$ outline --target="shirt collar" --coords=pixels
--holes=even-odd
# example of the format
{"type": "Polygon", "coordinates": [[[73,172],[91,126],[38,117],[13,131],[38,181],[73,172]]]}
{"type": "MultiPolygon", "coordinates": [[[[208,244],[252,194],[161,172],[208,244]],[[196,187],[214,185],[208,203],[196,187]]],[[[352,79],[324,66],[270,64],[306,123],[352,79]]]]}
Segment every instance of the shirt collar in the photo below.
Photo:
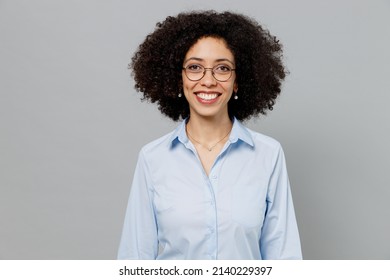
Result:
{"type": "Polygon", "coordinates": [[[186,147],[189,141],[189,140],[186,133],[186,124],[188,120],[188,118],[185,118],[178,127],[173,131],[169,142],[172,146],[173,147],[179,142],[183,143],[186,147]]]}
{"type": "Polygon", "coordinates": [[[253,147],[254,146],[254,142],[252,137],[250,133],[246,127],[244,126],[234,117],[233,121],[233,125],[232,130],[230,134],[229,141],[232,143],[234,143],[240,140],[253,147]]]}
{"type": "MultiPolygon", "coordinates": [[[[232,130],[229,137],[229,141],[232,143],[236,143],[239,139],[240,140],[253,147],[254,145],[253,139],[250,133],[246,127],[244,126],[234,117],[233,120],[233,125],[232,130]]],[[[187,146],[189,142],[189,140],[186,133],[186,124],[188,120],[188,118],[184,120],[181,123],[173,132],[170,140],[169,143],[171,143],[172,147],[179,141],[180,142],[187,146]]]]}

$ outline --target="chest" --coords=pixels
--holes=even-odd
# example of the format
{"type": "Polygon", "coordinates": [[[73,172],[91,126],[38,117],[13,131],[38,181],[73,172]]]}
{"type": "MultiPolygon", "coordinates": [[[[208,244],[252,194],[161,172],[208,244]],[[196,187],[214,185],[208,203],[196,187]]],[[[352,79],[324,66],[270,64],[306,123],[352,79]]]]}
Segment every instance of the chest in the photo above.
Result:
{"type": "Polygon", "coordinates": [[[228,227],[233,224],[240,225],[244,227],[252,227],[261,225],[265,214],[269,175],[266,168],[262,168],[254,158],[239,159],[232,154],[228,153],[220,157],[206,155],[202,163],[196,156],[180,159],[180,161],[172,162],[169,169],[154,178],[154,189],[153,202],[160,229],[178,229],[183,227],[196,229],[203,226],[214,217],[219,224],[228,227]]]}
{"type": "Polygon", "coordinates": [[[199,160],[207,176],[209,176],[209,175],[214,164],[220,152],[220,149],[214,149],[210,151],[206,149],[199,147],[201,148],[197,148],[197,154],[199,158],[199,160]]]}

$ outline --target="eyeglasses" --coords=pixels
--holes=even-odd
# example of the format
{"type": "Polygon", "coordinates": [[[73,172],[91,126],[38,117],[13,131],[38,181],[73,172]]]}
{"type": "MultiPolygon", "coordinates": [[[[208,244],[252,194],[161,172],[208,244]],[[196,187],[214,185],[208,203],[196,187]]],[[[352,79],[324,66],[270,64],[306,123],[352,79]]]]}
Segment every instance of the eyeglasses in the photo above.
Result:
{"type": "Polygon", "coordinates": [[[226,65],[217,65],[212,68],[206,68],[201,65],[197,64],[190,64],[187,66],[182,68],[184,71],[187,78],[192,81],[198,81],[202,79],[205,75],[207,70],[211,70],[213,76],[217,81],[224,82],[228,80],[229,80],[232,75],[232,72],[236,70],[226,65]]]}

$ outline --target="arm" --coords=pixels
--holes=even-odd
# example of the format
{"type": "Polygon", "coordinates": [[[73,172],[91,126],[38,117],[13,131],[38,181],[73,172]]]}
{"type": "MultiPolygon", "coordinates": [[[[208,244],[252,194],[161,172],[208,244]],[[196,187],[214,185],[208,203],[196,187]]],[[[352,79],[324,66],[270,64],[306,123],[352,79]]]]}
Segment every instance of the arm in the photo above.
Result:
{"type": "Polygon", "coordinates": [[[263,259],[302,259],[301,247],[295,215],[289,182],[284,155],[282,148],[280,147],[279,151],[269,183],[267,198],[267,208],[260,241],[260,248],[263,259]]]}
{"type": "Polygon", "coordinates": [[[141,152],[137,164],[131,189],[123,229],[122,236],[118,252],[118,259],[156,259],[158,248],[156,221],[152,201],[153,192],[151,190],[151,177],[143,153],[141,152]]]}

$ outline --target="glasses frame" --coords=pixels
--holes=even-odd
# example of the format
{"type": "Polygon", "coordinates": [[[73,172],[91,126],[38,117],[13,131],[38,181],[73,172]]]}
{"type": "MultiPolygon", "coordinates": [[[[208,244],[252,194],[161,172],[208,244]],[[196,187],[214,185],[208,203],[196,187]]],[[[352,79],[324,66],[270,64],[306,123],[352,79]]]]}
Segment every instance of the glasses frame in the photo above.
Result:
{"type": "Polygon", "coordinates": [[[234,70],[235,72],[236,68],[234,68],[230,69],[230,74],[228,78],[223,80],[221,80],[215,77],[214,69],[221,65],[217,65],[211,68],[207,68],[200,65],[199,66],[203,67],[204,71],[203,70],[203,75],[198,79],[192,79],[188,77],[187,72],[187,67],[189,66],[185,67],[183,65],[182,69],[184,72],[187,78],[191,81],[199,81],[204,78],[205,75],[207,70],[210,70],[214,79],[220,82],[224,82],[228,81],[231,77],[234,70]]]}

